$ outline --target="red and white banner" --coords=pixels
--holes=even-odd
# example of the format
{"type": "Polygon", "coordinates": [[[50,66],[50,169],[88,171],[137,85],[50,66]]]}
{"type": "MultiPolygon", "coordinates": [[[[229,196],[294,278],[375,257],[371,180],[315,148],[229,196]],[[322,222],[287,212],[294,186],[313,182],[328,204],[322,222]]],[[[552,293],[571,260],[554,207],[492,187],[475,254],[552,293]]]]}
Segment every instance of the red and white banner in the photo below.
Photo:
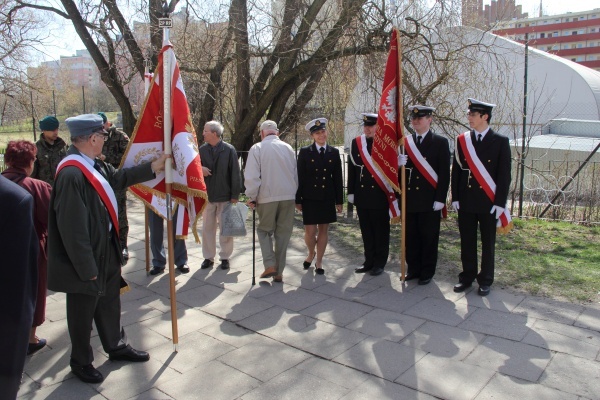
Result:
{"type": "MultiPolygon", "coordinates": [[[[496,184],[487,170],[477,155],[471,139],[471,133],[468,131],[458,136],[457,140],[463,152],[471,172],[490,200],[493,204],[495,199],[496,184]]],[[[504,211],[498,219],[497,224],[498,231],[501,233],[506,233],[512,228],[511,216],[506,205],[503,205],[504,211]]]]}
{"type": "Polygon", "coordinates": [[[403,136],[402,123],[402,79],[401,66],[399,60],[400,44],[398,32],[394,27],[392,34],[383,83],[382,94],[378,111],[378,117],[372,152],[373,163],[378,170],[382,172],[385,180],[395,190],[400,193],[398,178],[398,147],[403,136]]]}
{"type": "MultiPolygon", "coordinates": [[[[164,149],[163,114],[164,107],[163,102],[163,59],[169,58],[170,72],[166,79],[171,79],[171,104],[165,106],[170,107],[172,123],[172,141],[173,180],[172,189],[173,209],[179,211],[173,219],[176,226],[176,238],[186,239],[191,220],[192,231],[197,242],[199,242],[196,226],[207,200],[206,186],[204,181],[195,130],[193,124],[177,61],[171,43],[165,43],[159,56],[159,60],[143,107],[120,167],[130,167],[153,161],[164,149]],[[175,204],[180,206],[175,208],[175,204]]],[[[130,187],[131,191],[162,217],[167,218],[165,173],[161,172],[152,180],[130,187]]]]}

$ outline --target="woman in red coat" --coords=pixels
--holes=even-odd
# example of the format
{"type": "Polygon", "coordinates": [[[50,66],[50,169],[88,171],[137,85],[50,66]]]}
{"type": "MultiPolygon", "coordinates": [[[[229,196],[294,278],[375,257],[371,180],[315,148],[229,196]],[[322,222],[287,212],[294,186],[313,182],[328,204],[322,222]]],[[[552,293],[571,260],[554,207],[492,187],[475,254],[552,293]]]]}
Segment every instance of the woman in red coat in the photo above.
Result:
{"type": "Polygon", "coordinates": [[[48,209],[52,187],[46,182],[28,177],[32,174],[37,151],[36,144],[23,140],[9,142],[4,156],[5,164],[10,167],[1,173],[5,177],[21,186],[33,196],[34,202],[33,216],[35,228],[39,242],[38,269],[39,274],[36,306],[29,340],[28,355],[35,353],[46,345],[46,340],[36,338],[36,328],[44,322],[45,316],[47,277],[47,239],[48,209]]]}

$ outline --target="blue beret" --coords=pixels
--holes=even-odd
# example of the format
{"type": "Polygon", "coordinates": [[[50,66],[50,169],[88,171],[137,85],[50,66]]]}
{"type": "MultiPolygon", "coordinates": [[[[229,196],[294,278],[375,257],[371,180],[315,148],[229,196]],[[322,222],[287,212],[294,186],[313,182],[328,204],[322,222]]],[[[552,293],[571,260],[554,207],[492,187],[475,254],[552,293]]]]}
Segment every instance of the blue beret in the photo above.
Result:
{"type": "Polygon", "coordinates": [[[65,122],[70,132],[72,138],[75,137],[87,135],[98,131],[103,130],[103,118],[96,114],[84,114],[74,117],[66,118],[65,122]]]}
{"type": "Polygon", "coordinates": [[[102,117],[104,123],[106,123],[108,119],[107,118],[106,114],[103,112],[98,112],[97,114],[102,117]]]}
{"type": "Polygon", "coordinates": [[[39,126],[42,131],[53,131],[59,128],[59,122],[57,118],[53,116],[47,116],[45,117],[39,121],[39,126]]]}

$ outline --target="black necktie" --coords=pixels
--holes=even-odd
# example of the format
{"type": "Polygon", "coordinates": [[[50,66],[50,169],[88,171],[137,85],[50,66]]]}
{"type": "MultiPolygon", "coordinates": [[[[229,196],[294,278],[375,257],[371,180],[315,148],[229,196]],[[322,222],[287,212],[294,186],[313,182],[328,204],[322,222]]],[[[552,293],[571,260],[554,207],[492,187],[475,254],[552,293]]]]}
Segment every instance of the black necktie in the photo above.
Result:
{"type": "Polygon", "coordinates": [[[323,147],[321,147],[319,151],[320,153],[321,158],[324,158],[324,154],[325,148],[323,147]]]}
{"type": "Polygon", "coordinates": [[[100,165],[97,161],[94,161],[94,169],[98,171],[98,172],[102,174],[102,171],[100,165]]]}
{"type": "Polygon", "coordinates": [[[482,141],[482,134],[478,134],[478,143],[481,143],[482,141]]]}
{"type": "Polygon", "coordinates": [[[417,138],[417,145],[419,148],[422,142],[422,136],[418,135],[417,138]]]}

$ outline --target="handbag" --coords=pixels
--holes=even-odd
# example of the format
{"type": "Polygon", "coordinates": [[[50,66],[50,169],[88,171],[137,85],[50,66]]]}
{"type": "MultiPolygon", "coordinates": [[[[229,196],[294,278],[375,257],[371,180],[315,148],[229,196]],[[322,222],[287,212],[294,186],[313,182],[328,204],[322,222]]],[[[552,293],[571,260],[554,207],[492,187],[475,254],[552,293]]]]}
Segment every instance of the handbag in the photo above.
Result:
{"type": "Polygon", "coordinates": [[[248,213],[248,208],[245,204],[238,202],[237,204],[229,203],[222,209],[220,224],[221,222],[220,231],[220,236],[242,237],[246,235],[246,228],[245,223],[248,213]]]}

